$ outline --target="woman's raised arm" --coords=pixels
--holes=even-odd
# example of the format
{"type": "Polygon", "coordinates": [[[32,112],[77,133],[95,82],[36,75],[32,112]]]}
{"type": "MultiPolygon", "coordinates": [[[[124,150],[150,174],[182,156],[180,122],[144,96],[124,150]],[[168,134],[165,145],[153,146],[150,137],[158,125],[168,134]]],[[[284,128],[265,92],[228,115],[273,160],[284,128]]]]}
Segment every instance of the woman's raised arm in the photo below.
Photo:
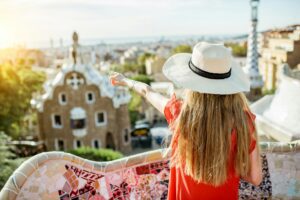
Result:
{"type": "Polygon", "coordinates": [[[154,91],[150,86],[144,83],[130,79],[127,78],[123,75],[119,73],[114,72],[110,77],[111,82],[113,85],[126,86],[134,90],[138,93],[144,97],[158,110],[162,113],[164,113],[164,109],[169,99],[165,97],[159,93],[154,91]]]}

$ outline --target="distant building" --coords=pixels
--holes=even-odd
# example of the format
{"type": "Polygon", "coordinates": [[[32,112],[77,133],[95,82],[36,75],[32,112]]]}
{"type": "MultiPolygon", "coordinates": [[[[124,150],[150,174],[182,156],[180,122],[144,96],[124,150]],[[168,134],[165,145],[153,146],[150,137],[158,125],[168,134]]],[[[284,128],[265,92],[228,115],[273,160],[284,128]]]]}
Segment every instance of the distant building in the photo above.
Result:
{"type": "Polygon", "coordinates": [[[73,58],[73,63],[65,64],[46,89],[46,93],[40,98],[31,101],[38,111],[38,118],[39,132],[42,140],[44,140],[48,150],[60,150],[75,149],[82,146],[88,146],[96,148],[109,148],[118,150],[122,152],[127,152],[131,150],[130,137],[130,120],[127,105],[131,97],[127,88],[121,87],[114,87],[110,84],[107,76],[102,74],[89,64],[82,63],[80,52],[75,40],[70,52],[73,58]]]}
{"type": "Polygon", "coordinates": [[[280,74],[282,64],[287,63],[291,69],[295,69],[300,62],[300,25],[295,25],[291,26],[285,28],[273,30],[268,31],[263,33],[261,41],[262,41],[261,52],[260,51],[261,57],[259,61],[260,70],[263,76],[265,83],[265,89],[274,89],[278,86],[278,82],[280,74]]]}
{"type": "Polygon", "coordinates": [[[122,65],[127,63],[131,64],[132,63],[136,63],[138,56],[142,54],[143,52],[139,49],[136,47],[134,46],[132,47],[126,51],[124,53],[120,58],[120,64],[122,64],[122,65]]]}
{"type": "Polygon", "coordinates": [[[159,45],[155,51],[155,53],[156,55],[164,58],[168,58],[171,54],[172,46],[166,45],[159,45]]]}
{"type": "Polygon", "coordinates": [[[153,75],[158,73],[162,73],[162,68],[166,60],[166,58],[158,56],[153,57],[149,58],[145,61],[146,74],[149,75],[153,75]]]}
{"type": "Polygon", "coordinates": [[[170,81],[163,75],[162,70],[162,68],[164,64],[168,58],[170,56],[172,47],[170,46],[164,45],[160,45],[154,48],[149,52],[156,56],[151,56],[150,58],[146,59],[145,64],[146,74],[152,76],[156,82],[163,82],[170,81]]]}

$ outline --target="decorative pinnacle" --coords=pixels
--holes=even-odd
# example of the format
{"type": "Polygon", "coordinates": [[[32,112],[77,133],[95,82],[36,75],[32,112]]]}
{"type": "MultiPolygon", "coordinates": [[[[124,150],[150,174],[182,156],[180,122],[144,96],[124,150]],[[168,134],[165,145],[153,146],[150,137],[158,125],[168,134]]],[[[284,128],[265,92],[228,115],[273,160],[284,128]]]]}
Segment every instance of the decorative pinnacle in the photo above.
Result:
{"type": "Polygon", "coordinates": [[[75,30],[72,36],[73,41],[72,50],[72,56],[74,64],[78,63],[77,62],[76,59],[77,61],[77,52],[78,42],[79,38],[77,33],[75,30]]]}

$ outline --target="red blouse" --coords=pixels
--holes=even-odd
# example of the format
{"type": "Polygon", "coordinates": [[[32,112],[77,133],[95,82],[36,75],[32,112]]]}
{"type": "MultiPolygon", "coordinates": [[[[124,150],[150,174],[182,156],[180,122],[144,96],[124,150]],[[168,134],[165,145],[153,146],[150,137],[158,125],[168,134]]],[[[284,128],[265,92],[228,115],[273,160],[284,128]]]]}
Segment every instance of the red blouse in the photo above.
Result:
{"type": "MultiPolygon", "coordinates": [[[[234,163],[234,156],[229,161],[230,169],[227,181],[222,185],[215,187],[208,184],[200,183],[195,182],[192,178],[184,173],[183,169],[179,168],[171,167],[169,183],[168,200],[190,200],[194,199],[201,200],[218,200],[222,199],[231,200],[238,200],[238,191],[239,181],[240,177],[236,176],[233,163],[234,163]]],[[[182,102],[176,99],[174,94],[171,99],[167,104],[164,110],[165,116],[170,126],[171,126],[174,121],[180,113],[182,102]]],[[[248,111],[249,121],[250,133],[253,133],[255,128],[253,124],[255,119],[255,115],[248,111]]],[[[236,132],[234,129],[231,135],[232,149],[231,151],[234,153],[236,148],[236,132]]],[[[176,149],[178,138],[178,133],[174,133],[171,144],[172,149],[176,149]]],[[[256,140],[251,136],[250,153],[254,150],[256,144],[256,140]]]]}

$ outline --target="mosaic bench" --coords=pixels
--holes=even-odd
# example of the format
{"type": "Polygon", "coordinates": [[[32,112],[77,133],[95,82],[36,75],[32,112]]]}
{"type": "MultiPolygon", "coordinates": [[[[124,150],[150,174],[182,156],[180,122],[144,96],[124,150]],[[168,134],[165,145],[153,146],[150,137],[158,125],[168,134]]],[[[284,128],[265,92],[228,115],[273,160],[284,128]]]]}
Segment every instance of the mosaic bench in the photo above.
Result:
{"type": "MultiPolygon", "coordinates": [[[[118,199],[166,199],[168,190],[169,174],[168,156],[162,157],[166,154],[165,150],[156,150],[109,162],[96,162],[87,160],[62,152],[48,152],[39,154],[27,160],[13,173],[0,193],[0,200],[31,199],[44,199],[71,200],[87,199],[91,200],[118,199]]],[[[300,199],[300,141],[291,143],[261,143],[264,179],[260,186],[256,187],[241,180],[240,182],[239,195],[239,199],[300,199]]]]}

